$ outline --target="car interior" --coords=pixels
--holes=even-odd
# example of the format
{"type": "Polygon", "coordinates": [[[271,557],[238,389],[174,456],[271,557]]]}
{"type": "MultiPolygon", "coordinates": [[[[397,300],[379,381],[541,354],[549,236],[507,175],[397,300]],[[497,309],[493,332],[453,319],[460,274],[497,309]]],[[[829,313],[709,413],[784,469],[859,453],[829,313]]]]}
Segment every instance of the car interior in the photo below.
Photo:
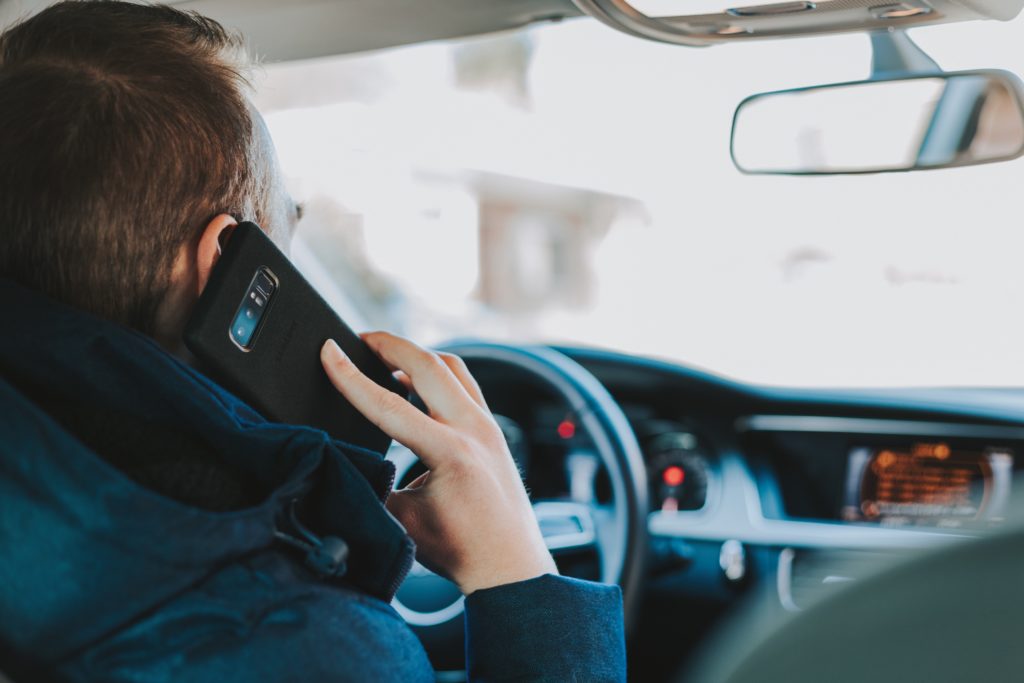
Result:
{"type": "MultiPolygon", "coordinates": [[[[725,0],[169,0],[170,5],[203,13],[242,33],[260,64],[252,98],[274,136],[290,188],[305,207],[292,258],[355,329],[390,328],[462,357],[479,381],[528,486],[542,532],[563,574],[622,586],[631,681],[1010,680],[1024,663],[1014,643],[1024,497],[1016,483],[1024,462],[1024,356],[1013,308],[1024,302],[1018,221],[1024,147],[1023,0],[801,0],[733,7],[725,0]]],[[[455,585],[417,563],[392,604],[422,640],[441,681],[464,681],[463,599],[455,585]]],[[[389,452],[402,487],[426,471],[412,452],[396,443],[389,452]]],[[[42,8],[47,0],[0,0],[0,27],[42,8]]]]}

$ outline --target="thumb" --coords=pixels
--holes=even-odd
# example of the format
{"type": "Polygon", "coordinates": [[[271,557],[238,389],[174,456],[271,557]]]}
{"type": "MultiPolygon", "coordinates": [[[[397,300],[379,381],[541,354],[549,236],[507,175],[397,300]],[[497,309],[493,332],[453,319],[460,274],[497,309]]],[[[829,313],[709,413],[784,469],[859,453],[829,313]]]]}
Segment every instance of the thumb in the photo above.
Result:
{"type": "Polygon", "coordinates": [[[420,507],[416,489],[406,489],[394,491],[388,497],[385,504],[388,510],[405,528],[406,532],[415,539],[420,526],[418,521],[420,517],[419,511],[420,507]]]}

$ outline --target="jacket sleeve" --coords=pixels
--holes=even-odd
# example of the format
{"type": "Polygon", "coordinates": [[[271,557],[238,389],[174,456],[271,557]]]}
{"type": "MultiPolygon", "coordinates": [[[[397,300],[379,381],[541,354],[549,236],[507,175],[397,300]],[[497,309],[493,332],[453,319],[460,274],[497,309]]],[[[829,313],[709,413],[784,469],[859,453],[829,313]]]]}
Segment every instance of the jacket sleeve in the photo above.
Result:
{"type": "Polygon", "coordinates": [[[466,660],[469,680],[474,683],[509,681],[547,681],[563,683],[577,681],[600,683],[626,681],[626,662],[621,592],[619,587],[552,575],[545,575],[538,578],[474,592],[466,600],[466,660]]]}

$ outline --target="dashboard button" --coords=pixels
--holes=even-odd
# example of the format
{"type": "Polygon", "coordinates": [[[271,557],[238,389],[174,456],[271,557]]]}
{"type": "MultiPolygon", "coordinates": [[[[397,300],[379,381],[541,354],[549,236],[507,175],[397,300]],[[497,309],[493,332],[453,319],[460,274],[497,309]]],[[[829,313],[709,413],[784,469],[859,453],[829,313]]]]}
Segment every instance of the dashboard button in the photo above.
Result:
{"type": "Polygon", "coordinates": [[[737,583],[743,580],[747,574],[747,568],[746,553],[742,543],[734,539],[730,539],[723,543],[720,550],[719,563],[725,577],[730,583],[737,583]]]}

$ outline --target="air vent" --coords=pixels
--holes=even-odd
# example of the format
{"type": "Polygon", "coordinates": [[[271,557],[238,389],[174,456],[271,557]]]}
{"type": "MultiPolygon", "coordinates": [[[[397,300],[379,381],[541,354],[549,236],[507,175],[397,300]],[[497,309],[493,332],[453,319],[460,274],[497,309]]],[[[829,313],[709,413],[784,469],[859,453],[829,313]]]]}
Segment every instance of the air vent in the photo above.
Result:
{"type": "Polygon", "coordinates": [[[854,581],[867,577],[909,553],[905,551],[853,551],[849,550],[829,551],[806,551],[787,548],[780,552],[777,579],[779,601],[788,611],[798,611],[808,608],[840,590],[854,581]]]}

